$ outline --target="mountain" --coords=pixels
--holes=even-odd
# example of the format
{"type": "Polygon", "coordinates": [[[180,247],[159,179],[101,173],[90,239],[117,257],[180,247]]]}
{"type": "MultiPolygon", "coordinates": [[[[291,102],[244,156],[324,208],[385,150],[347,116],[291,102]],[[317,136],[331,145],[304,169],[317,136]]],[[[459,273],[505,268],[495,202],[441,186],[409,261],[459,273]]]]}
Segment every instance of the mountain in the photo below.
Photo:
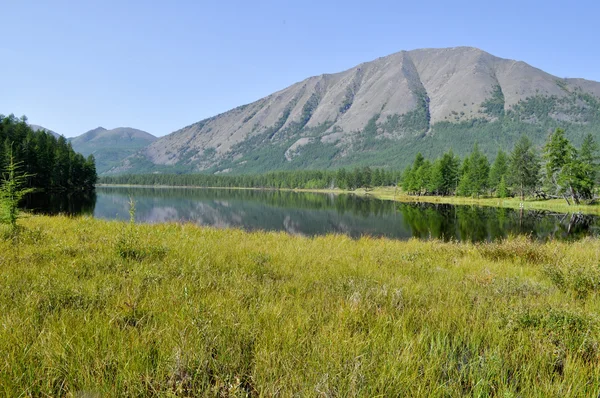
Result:
{"type": "Polygon", "coordinates": [[[584,134],[591,131],[600,139],[600,83],[581,79],[558,78],[523,62],[499,58],[476,48],[458,47],[454,48],[404,51],[363,64],[343,72],[312,77],[250,104],[242,106],[183,128],[154,142],[108,172],[113,173],[154,172],[190,172],[194,171],[244,173],[262,172],[272,170],[368,165],[399,168],[409,163],[418,151],[429,157],[435,157],[450,148],[460,155],[467,154],[476,141],[482,150],[493,157],[500,148],[510,150],[520,134],[527,134],[538,146],[544,141],[549,131],[559,126],[566,129],[568,137],[577,144],[584,134]]]}
{"type": "Polygon", "coordinates": [[[144,131],[131,128],[124,127],[108,130],[102,127],[98,127],[79,136],[69,139],[74,150],[86,156],[93,154],[95,158],[98,173],[104,172],[118,164],[126,158],[155,141],[156,137],[144,131]]]}
{"type": "Polygon", "coordinates": [[[57,133],[53,131],[42,126],[31,124],[29,126],[33,131],[37,131],[42,130],[50,134],[56,138],[60,137],[61,136],[57,133]]]}

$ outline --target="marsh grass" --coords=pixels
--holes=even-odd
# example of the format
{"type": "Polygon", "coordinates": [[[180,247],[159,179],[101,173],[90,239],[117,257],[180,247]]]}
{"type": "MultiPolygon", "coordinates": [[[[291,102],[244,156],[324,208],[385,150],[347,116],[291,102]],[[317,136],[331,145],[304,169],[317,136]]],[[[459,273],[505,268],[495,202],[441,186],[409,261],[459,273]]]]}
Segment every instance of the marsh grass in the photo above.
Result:
{"type": "Polygon", "coordinates": [[[21,220],[26,231],[17,246],[11,241],[0,241],[0,396],[435,396],[573,396],[597,396],[600,391],[600,326],[598,316],[600,308],[600,241],[592,239],[571,243],[534,243],[520,237],[502,243],[476,244],[410,240],[406,242],[367,238],[353,240],[345,236],[295,237],[287,234],[201,228],[188,224],[137,225],[84,218],[34,217],[21,220]],[[132,247],[146,255],[122,255],[118,248],[124,231],[137,237],[132,247]]]}

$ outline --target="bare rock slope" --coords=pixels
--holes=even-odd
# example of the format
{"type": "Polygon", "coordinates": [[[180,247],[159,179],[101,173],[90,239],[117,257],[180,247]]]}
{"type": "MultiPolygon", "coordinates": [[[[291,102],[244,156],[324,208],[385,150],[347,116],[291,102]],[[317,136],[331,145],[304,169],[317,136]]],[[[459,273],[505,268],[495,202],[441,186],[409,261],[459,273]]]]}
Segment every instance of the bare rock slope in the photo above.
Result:
{"type": "Polygon", "coordinates": [[[257,101],[191,125],[157,140],[110,171],[114,173],[160,171],[257,172],[270,170],[363,165],[402,167],[418,150],[434,156],[452,145],[459,154],[468,148],[477,140],[486,152],[495,153],[498,147],[509,145],[517,134],[527,133],[537,142],[552,128],[562,124],[573,136],[600,123],[599,110],[600,83],[581,79],[560,79],[523,62],[499,58],[476,48],[459,47],[455,48],[404,51],[362,64],[343,72],[312,77],[257,101]]]}

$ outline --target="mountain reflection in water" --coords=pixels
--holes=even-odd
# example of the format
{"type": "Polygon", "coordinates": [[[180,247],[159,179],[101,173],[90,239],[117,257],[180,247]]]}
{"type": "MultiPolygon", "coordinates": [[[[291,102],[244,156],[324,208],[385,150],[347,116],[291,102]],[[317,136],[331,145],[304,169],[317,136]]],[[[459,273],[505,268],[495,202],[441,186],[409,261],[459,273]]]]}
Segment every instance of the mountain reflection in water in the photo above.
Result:
{"type": "Polygon", "coordinates": [[[50,214],[62,213],[71,215],[88,214],[98,218],[129,220],[129,197],[136,201],[136,221],[145,223],[188,222],[221,228],[241,228],[248,230],[284,231],[292,234],[312,236],[332,233],[345,234],[356,238],[364,235],[403,239],[409,238],[455,240],[477,242],[495,240],[514,235],[527,235],[536,240],[559,239],[574,239],[600,235],[600,217],[576,214],[559,214],[546,211],[505,209],[501,208],[419,203],[401,203],[345,194],[327,194],[262,190],[169,188],[131,188],[99,187],[94,195],[34,195],[27,200],[26,206],[35,211],[50,214]]]}

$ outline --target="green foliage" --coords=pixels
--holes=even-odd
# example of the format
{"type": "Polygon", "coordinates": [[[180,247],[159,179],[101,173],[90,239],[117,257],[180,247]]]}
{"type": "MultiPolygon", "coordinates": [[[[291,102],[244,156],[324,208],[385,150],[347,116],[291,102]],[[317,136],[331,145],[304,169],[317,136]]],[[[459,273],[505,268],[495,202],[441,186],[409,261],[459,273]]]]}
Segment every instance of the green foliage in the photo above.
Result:
{"type": "Polygon", "coordinates": [[[527,136],[523,135],[516,144],[510,156],[509,175],[508,181],[513,191],[518,193],[523,200],[525,195],[533,193],[539,186],[539,177],[540,165],[539,160],[532,143],[527,136]]]}
{"type": "Polygon", "coordinates": [[[545,184],[554,195],[562,195],[568,203],[568,196],[577,204],[583,199],[592,199],[598,166],[597,159],[597,147],[591,134],[586,136],[581,148],[581,153],[578,152],[564,135],[564,130],[556,129],[549,137],[544,149],[545,169],[545,184]]]}
{"type": "Polygon", "coordinates": [[[363,167],[351,171],[343,168],[336,170],[320,170],[284,171],[261,174],[254,174],[234,176],[226,175],[194,174],[142,174],[100,177],[100,183],[107,184],[166,185],[177,186],[216,187],[243,187],[299,189],[306,188],[317,189],[336,188],[349,189],[364,188],[368,183],[368,186],[393,186],[399,179],[399,172],[382,169],[363,167]]]}
{"type": "Polygon", "coordinates": [[[506,198],[508,195],[508,188],[505,179],[505,175],[502,175],[500,181],[497,186],[496,189],[496,194],[498,198],[506,198]]]}
{"type": "Polygon", "coordinates": [[[493,90],[491,98],[488,99],[482,103],[482,107],[484,111],[487,115],[500,118],[504,116],[505,112],[505,101],[504,94],[501,89],[500,85],[496,85],[493,90]]]}
{"type": "Polygon", "coordinates": [[[33,191],[31,188],[25,188],[27,181],[32,175],[22,172],[22,162],[15,162],[15,158],[11,147],[8,152],[8,163],[5,171],[2,175],[2,180],[0,183],[0,222],[4,223],[9,225],[11,236],[17,232],[17,221],[20,215],[19,204],[25,195],[33,191]]]}
{"type": "Polygon", "coordinates": [[[486,191],[489,183],[489,162],[486,156],[483,155],[479,149],[479,148],[476,142],[469,157],[466,158],[461,169],[461,175],[458,187],[458,194],[462,196],[474,196],[478,197],[486,191]]]}
{"type": "Polygon", "coordinates": [[[5,170],[9,163],[12,155],[15,164],[22,164],[24,173],[28,175],[25,182],[25,187],[40,189],[47,191],[58,190],[64,191],[93,190],[97,178],[95,166],[95,161],[93,156],[86,158],[73,150],[70,143],[63,137],[57,138],[43,131],[34,131],[27,125],[25,117],[18,119],[11,115],[7,117],[0,115],[0,169],[5,170]]]}
{"type": "MultiPolygon", "coordinates": [[[[498,193],[500,184],[502,180],[506,177],[508,173],[509,161],[507,154],[503,151],[499,150],[495,160],[490,169],[489,178],[489,186],[493,192],[498,193]]],[[[505,184],[504,188],[506,196],[506,186],[505,184]]],[[[501,197],[506,197],[504,196],[498,196],[501,197]]]]}

